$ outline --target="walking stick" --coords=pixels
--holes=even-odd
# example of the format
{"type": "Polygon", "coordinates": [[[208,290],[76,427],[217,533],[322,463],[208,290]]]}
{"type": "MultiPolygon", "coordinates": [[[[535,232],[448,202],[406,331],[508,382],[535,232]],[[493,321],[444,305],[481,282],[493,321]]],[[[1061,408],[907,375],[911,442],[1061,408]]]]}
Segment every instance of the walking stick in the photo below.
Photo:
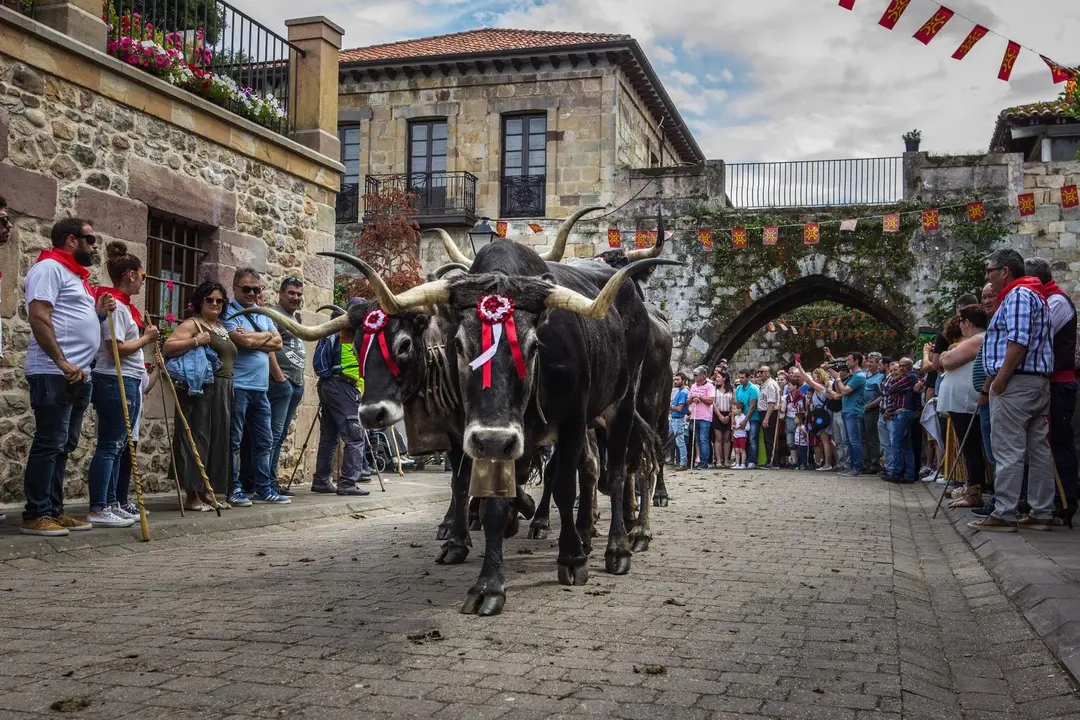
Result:
{"type": "Polygon", "coordinates": [[[300,458],[295,465],[286,487],[286,491],[290,489],[298,469],[302,462],[317,420],[318,420],[321,412],[321,403],[314,416],[300,453],[300,458]]]}
{"type": "MultiPolygon", "coordinates": [[[[400,478],[404,476],[404,475],[400,453],[396,436],[396,431],[392,425],[389,429],[394,448],[395,455],[397,466],[397,472],[400,478]]],[[[380,477],[380,484],[381,482],[381,475],[380,477]]]]}
{"type": "Polygon", "coordinates": [[[771,457],[769,459],[769,463],[770,467],[774,467],[776,450],[777,450],[779,425],[779,413],[776,413],[773,419],[774,427],[774,443],[771,457]]]}
{"type": "Polygon", "coordinates": [[[689,465],[688,469],[694,469],[694,455],[697,444],[696,427],[696,419],[691,416],[691,435],[690,442],[689,465]]]}
{"type": "Polygon", "coordinates": [[[180,405],[175,385],[170,375],[164,368],[164,364],[159,346],[156,350],[157,358],[163,369],[162,373],[166,379],[171,390],[177,415],[178,415],[184,428],[192,452],[206,489],[213,503],[217,516],[221,517],[221,511],[196,445],[189,423],[180,405]]]}
{"type": "MultiPolygon", "coordinates": [[[[161,391],[164,419],[166,426],[166,431],[170,453],[170,462],[173,472],[180,510],[181,518],[186,517],[183,497],[175,462],[176,458],[173,443],[172,432],[169,423],[167,412],[164,412],[167,404],[166,400],[164,383],[159,383],[161,391]]],[[[163,365],[158,365],[159,370],[162,374],[166,374],[163,365]]]]}
{"type": "Polygon", "coordinates": [[[118,341],[116,336],[113,315],[113,310],[108,310],[107,315],[111,339],[113,357],[118,379],[121,403],[127,436],[128,449],[131,456],[131,472],[136,491],[136,500],[139,513],[140,525],[143,541],[150,542],[150,537],[147,517],[143,501],[142,484],[137,465],[137,460],[127,403],[126,392],[120,358],[118,341]]]}
{"type": "MultiPolygon", "coordinates": [[[[375,471],[376,475],[380,485],[381,492],[385,492],[385,487],[381,475],[381,473],[378,468],[378,462],[371,462],[371,466],[375,471]]],[[[370,431],[365,429],[365,445],[370,452],[371,446],[371,438],[370,431]]],[[[375,461],[375,453],[372,451],[372,457],[375,461]]],[[[366,458],[361,460],[366,462],[366,458]]]]}
{"type": "MultiPolygon", "coordinates": [[[[973,427],[979,419],[976,413],[974,420],[969,423],[963,438],[959,446],[950,471],[946,476],[946,482],[934,513],[931,519],[936,519],[938,513],[944,498],[948,491],[949,485],[948,478],[952,476],[955,472],[959,461],[963,456],[963,448],[965,445],[973,427]]],[[[952,426],[950,417],[948,428],[951,431],[952,426]]]]}

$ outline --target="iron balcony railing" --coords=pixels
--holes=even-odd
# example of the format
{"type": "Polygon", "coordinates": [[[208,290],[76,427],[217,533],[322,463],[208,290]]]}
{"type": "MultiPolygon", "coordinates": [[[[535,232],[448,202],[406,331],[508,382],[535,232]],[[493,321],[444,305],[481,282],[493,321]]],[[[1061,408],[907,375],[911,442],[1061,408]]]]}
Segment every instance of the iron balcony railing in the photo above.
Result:
{"type": "Polygon", "coordinates": [[[865,204],[888,204],[903,200],[903,157],[884,157],[878,158],[725,164],[725,194],[731,206],[741,208],[828,206],[865,204]]]}
{"type": "Polygon", "coordinates": [[[508,218],[513,217],[541,217],[545,214],[546,202],[546,175],[503,176],[501,180],[501,203],[500,216],[508,218]]]}
{"type": "Polygon", "coordinates": [[[336,200],[336,222],[339,224],[346,224],[355,223],[359,221],[360,184],[342,184],[336,200]]]}
{"type": "MultiPolygon", "coordinates": [[[[476,219],[476,176],[466,171],[413,173],[390,175],[370,175],[365,178],[365,195],[378,194],[392,188],[402,190],[410,194],[415,218],[419,220],[432,217],[460,218],[466,220],[476,219]]],[[[339,223],[342,216],[339,212],[339,223]]]]}
{"type": "Polygon", "coordinates": [[[221,0],[106,0],[102,17],[108,25],[108,53],[128,64],[155,75],[276,132],[287,135],[294,130],[298,75],[297,65],[304,52],[241,11],[221,0]]]}

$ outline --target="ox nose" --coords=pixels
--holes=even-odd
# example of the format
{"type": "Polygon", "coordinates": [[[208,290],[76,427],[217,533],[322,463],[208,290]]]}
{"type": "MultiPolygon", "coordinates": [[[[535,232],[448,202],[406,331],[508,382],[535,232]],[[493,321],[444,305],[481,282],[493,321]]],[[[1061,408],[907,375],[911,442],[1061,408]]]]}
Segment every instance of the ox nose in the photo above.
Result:
{"type": "Polygon", "coordinates": [[[400,420],[402,415],[400,407],[384,402],[380,402],[372,405],[361,405],[359,411],[359,419],[364,428],[379,429],[386,428],[400,420]]]}
{"type": "Polygon", "coordinates": [[[523,451],[523,439],[521,433],[513,429],[497,428],[477,428],[466,432],[465,449],[473,457],[479,459],[508,461],[515,460],[521,456],[523,451]]]}

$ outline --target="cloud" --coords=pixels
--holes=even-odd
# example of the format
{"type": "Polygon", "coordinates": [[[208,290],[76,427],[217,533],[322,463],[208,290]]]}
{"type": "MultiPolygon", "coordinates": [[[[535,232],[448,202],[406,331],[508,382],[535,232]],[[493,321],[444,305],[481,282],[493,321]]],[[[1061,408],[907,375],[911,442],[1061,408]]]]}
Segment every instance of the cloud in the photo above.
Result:
{"type": "Polygon", "coordinates": [[[734,75],[729,69],[724,68],[716,75],[710,73],[705,76],[709,82],[718,83],[726,83],[734,80],[734,75]]]}
{"type": "Polygon", "coordinates": [[[698,81],[697,77],[692,74],[678,70],[672,70],[669,74],[670,77],[680,84],[685,86],[696,85],[698,81]]]}

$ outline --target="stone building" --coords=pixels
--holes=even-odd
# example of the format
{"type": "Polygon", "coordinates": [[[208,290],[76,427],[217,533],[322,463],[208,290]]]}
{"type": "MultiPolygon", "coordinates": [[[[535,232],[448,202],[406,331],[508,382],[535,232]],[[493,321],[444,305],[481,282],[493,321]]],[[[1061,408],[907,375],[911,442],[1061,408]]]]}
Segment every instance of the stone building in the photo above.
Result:
{"type": "MultiPolygon", "coordinates": [[[[528,242],[540,247],[550,244],[560,219],[587,205],[612,205],[629,185],[621,175],[630,169],[702,164],[704,157],[638,43],[627,35],[485,29],[342,51],[339,76],[339,129],[345,173],[337,212],[339,248],[348,251],[359,234],[364,212],[363,195],[393,186],[409,188],[418,195],[416,219],[422,228],[443,227],[460,242],[480,216],[509,221],[518,229],[534,222],[546,232],[527,231],[528,242]]],[[[429,267],[445,259],[444,251],[427,239],[421,257],[429,267]]],[[[593,238],[599,236],[599,227],[587,227],[593,238]]]]}
{"type": "MultiPolygon", "coordinates": [[[[7,199],[15,227],[12,243],[0,250],[4,279],[0,310],[4,327],[0,382],[0,499],[9,502],[21,496],[23,471],[34,426],[22,367],[30,336],[23,299],[23,278],[40,251],[49,245],[49,228],[58,217],[89,217],[102,240],[120,239],[145,260],[149,280],[137,303],[156,322],[167,329],[169,314],[181,316],[192,288],[203,279],[215,277],[231,288],[233,270],[240,265],[262,269],[268,289],[291,274],[305,277],[310,308],[331,299],[333,264],[313,253],[333,247],[334,207],[342,168],[337,159],[335,73],[342,30],[323,17],[288,22],[288,40],[274,37],[287,54],[269,63],[294,90],[277,130],[265,127],[121,60],[107,52],[107,30],[98,0],[62,0],[29,8],[32,17],[0,5],[0,194],[7,199]]],[[[167,489],[168,450],[163,419],[170,411],[156,392],[148,401],[140,450],[144,478],[151,490],[167,489]]],[[[82,494],[94,430],[91,410],[74,463],[69,464],[68,494],[82,494]]],[[[92,282],[107,283],[104,268],[95,267],[92,282]]],[[[311,420],[313,402],[300,415],[311,420]]]]}

